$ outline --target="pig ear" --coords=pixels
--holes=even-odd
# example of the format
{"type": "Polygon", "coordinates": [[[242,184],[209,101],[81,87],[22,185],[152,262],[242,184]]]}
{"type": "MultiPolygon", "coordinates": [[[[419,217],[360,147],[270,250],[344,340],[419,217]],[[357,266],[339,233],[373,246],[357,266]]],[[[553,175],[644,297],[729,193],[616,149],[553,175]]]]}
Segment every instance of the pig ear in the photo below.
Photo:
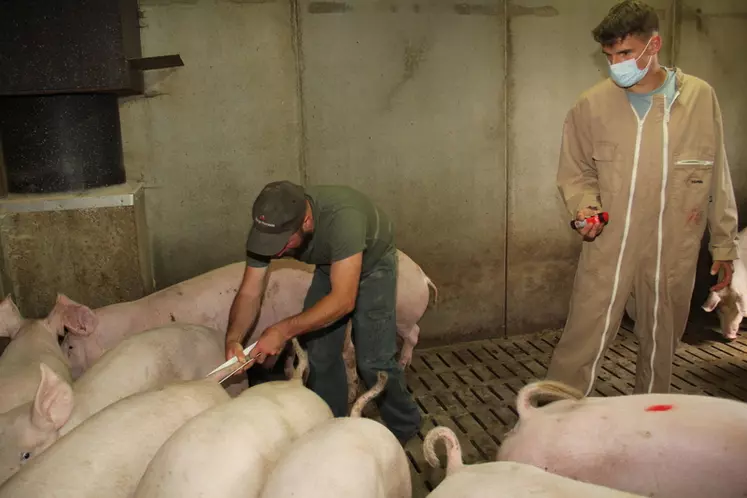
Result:
{"type": "Polygon", "coordinates": [[[702,309],[706,311],[706,312],[710,312],[714,310],[721,300],[721,296],[717,292],[711,291],[706,302],[702,305],[702,309]]]}
{"type": "Polygon", "coordinates": [[[21,326],[24,318],[21,315],[10,294],[8,294],[0,303],[0,337],[7,337],[14,338],[21,326]]]}
{"type": "Polygon", "coordinates": [[[71,386],[63,380],[51,369],[46,364],[40,363],[41,380],[34,399],[31,415],[31,423],[41,430],[48,431],[58,430],[69,420],[73,407],[73,394],[71,386]]]}
{"type": "Polygon", "coordinates": [[[66,327],[73,334],[85,336],[90,335],[96,328],[98,324],[98,319],[93,311],[88,307],[72,300],[63,294],[58,294],[55,307],[50,314],[50,318],[62,320],[58,324],[58,333],[62,336],[62,326],[66,327]]]}

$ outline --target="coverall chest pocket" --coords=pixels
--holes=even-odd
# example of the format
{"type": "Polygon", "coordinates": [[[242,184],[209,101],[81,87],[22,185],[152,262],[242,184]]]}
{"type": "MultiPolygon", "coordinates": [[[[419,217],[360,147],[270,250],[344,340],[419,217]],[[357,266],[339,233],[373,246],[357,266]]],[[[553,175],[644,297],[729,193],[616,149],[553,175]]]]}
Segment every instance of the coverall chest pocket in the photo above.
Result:
{"type": "Polygon", "coordinates": [[[619,162],[616,157],[617,149],[617,144],[612,142],[600,141],[593,144],[592,158],[596,167],[600,192],[617,193],[621,187],[621,174],[619,170],[619,162]]]}
{"type": "Polygon", "coordinates": [[[681,151],[674,155],[674,163],[672,168],[674,195],[680,202],[681,207],[686,210],[695,209],[703,209],[707,206],[715,157],[713,150],[704,148],[681,151]]]}

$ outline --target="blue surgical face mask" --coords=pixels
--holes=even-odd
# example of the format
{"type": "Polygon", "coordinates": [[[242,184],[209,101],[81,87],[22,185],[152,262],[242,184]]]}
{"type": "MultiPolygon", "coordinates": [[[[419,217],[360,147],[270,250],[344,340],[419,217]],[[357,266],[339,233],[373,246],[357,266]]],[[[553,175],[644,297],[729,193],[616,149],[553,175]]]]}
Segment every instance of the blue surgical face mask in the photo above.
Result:
{"type": "Polygon", "coordinates": [[[653,56],[650,56],[648,63],[645,68],[639,69],[636,62],[642,57],[653,38],[650,38],[644,49],[637,59],[631,59],[615,64],[610,64],[609,68],[611,77],[616,84],[624,88],[628,88],[636,84],[642,80],[648,72],[653,56]]]}

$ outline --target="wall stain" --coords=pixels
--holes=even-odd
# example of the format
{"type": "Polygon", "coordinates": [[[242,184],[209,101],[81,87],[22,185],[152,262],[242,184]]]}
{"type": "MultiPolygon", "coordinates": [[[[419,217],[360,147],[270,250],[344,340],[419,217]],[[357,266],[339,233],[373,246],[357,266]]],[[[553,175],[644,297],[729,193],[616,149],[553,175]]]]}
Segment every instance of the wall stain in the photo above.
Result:
{"type": "Polygon", "coordinates": [[[414,76],[421,64],[426,58],[425,56],[430,47],[429,43],[426,40],[422,39],[416,43],[409,40],[405,44],[403,57],[404,67],[403,74],[401,78],[388,93],[385,108],[387,110],[391,110],[393,99],[401,90],[408,81],[412,80],[414,76]]]}
{"type": "Polygon", "coordinates": [[[488,5],[472,4],[463,3],[455,4],[453,8],[456,13],[460,15],[476,15],[497,16],[499,13],[499,8],[495,6],[488,5]]]}
{"type": "Polygon", "coordinates": [[[197,4],[199,0],[139,0],[139,4],[142,8],[142,6],[163,6],[175,4],[197,4]]]}
{"type": "MultiPolygon", "coordinates": [[[[487,5],[460,3],[454,5],[453,10],[460,15],[473,15],[498,16],[502,14],[502,7],[487,5]]],[[[512,4],[509,8],[509,16],[524,16],[553,17],[559,15],[559,11],[555,7],[551,6],[530,7],[512,4]]]]}
{"type": "MultiPolygon", "coordinates": [[[[201,0],[139,0],[139,6],[163,6],[175,4],[189,4],[193,5],[198,3],[201,0]]],[[[229,3],[242,4],[266,4],[275,3],[279,0],[221,0],[229,3]]]]}
{"type": "Polygon", "coordinates": [[[353,10],[351,6],[345,2],[323,1],[314,1],[309,3],[307,11],[311,14],[319,14],[342,13],[353,10]]]}
{"type": "MultiPolygon", "coordinates": [[[[476,4],[461,2],[453,5],[450,9],[458,15],[501,16],[503,12],[503,6],[476,4]]],[[[313,1],[308,4],[307,11],[312,14],[328,14],[345,13],[354,10],[353,6],[346,2],[332,1],[313,1]]],[[[524,16],[553,17],[559,15],[559,11],[551,5],[535,7],[529,7],[512,4],[509,8],[509,14],[513,16],[524,16]]],[[[372,8],[376,11],[387,11],[392,13],[412,11],[419,14],[423,9],[419,3],[413,3],[408,10],[396,2],[377,2],[372,8]]],[[[232,2],[245,3],[262,3],[276,0],[227,0],[232,2]]],[[[431,11],[441,10],[432,7],[431,11]]],[[[168,0],[149,0],[153,1],[170,1],[168,0]]]]}
{"type": "Polygon", "coordinates": [[[509,8],[509,16],[525,16],[548,17],[554,17],[559,15],[559,11],[555,7],[551,6],[528,7],[524,6],[511,4],[509,8]]]}

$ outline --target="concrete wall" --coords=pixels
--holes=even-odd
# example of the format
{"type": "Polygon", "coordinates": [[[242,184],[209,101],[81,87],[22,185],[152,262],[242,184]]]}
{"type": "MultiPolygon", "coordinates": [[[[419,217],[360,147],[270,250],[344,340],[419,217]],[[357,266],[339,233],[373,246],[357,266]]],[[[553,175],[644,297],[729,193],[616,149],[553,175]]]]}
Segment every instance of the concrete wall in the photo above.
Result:
{"type": "MultiPolygon", "coordinates": [[[[745,140],[747,136],[747,95],[744,90],[747,79],[747,67],[744,62],[744,55],[735,47],[744,46],[747,42],[747,2],[740,0],[687,0],[683,2],[677,16],[680,20],[674,37],[676,62],[682,69],[706,80],[715,88],[723,115],[726,146],[739,212],[739,228],[747,227],[747,147],[745,140]]],[[[691,308],[691,321],[716,325],[718,321],[715,313],[707,314],[699,308],[707,297],[712,279],[709,275],[711,260],[707,250],[708,235],[706,232],[701,250],[691,308]]]]}
{"type": "Polygon", "coordinates": [[[148,222],[151,229],[156,281],[160,288],[227,263],[242,259],[253,199],[264,184],[277,179],[299,180],[299,113],[297,95],[297,77],[289,4],[283,1],[269,2],[222,0],[140,0],[143,56],[179,53],[185,63],[184,67],[146,73],[147,95],[124,102],[121,111],[126,169],[130,180],[142,178],[147,186],[146,198],[148,222]]]}
{"type": "MultiPolygon", "coordinates": [[[[429,311],[422,325],[424,341],[458,340],[475,336],[523,333],[563,326],[580,242],[570,229],[554,183],[563,117],[579,93],[606,75],[605,63],[590,33],[614,0],[485,0],[470,2],[400,0],[329,2],[298,1],[296,11],[287,0],[141,0],[144,56],[180,52],[186,66],[148,74],[148,97],[132,99],[121,105],[128,178],[142,177],[148,187],[148,221],[152,234],[157,286],[161,287],[241,258],[252,200],[264,183],[281,177],[297,181],[346,183],[362,188],[396,218],[398,242],[439,285],[442,302],[438,311],[429,311]]],[[[744,143],[747,100],[741,90],[747,80],[740,56],[747,32],[747,2],[680,0],[654,0],[662,18],[665,49],[662,59],[705,78],[716,87],[724,112],[728,151],[740,204],[747,201],[747,152],[744,143]]]]}
{"type": "MultiPolygon", "coordinates": [[[[565,321],[581,242],[579,237],[568,225],[570,219],[555,184],[563,121],[568,111],[582,91],[608,76],[607,63],[598,44],[592,39],[591,32],[616,0],[591,1],[563,0],[546,1],[522,0],[512,2],[510,23],[509,94],[508,128],[509,132],[508,247],[508,284],[507,333],[512,334],[562,327],[565,321]]],[[[668,43],[671,14],[666,8],[672,3],[668,0],[655,0],[650,3],[659,11],[663,39],[668,43]]],[[[665,53],[661,59],[663,64],[669,64],[669,54],[665,53]]]]}
{"type": "Polygon", "coordinates": [[[494,0],[481,3],[481,8],[459,13],[450,2],[436,2],[418,7],[413,3],[350,2],[347,12],[320,10],[317,2],[301,1],[302,54],[304,63],[303,96],[306,137],[306,170],[309,183],[346,183],[367,191],[395,220],[398,245],[420,264],[439,287],[443,303],[437,313],[430,313],[421,326],[433,337],[451,331],[464,338],[485,333],[502,333],[504,325],[505,249],[504,37],[503,2],[494,0]]]}
{"type": "Polygon", "coordinates": [[[677,47],[676,62],[683,70],[707,80],[715,89],[723,115],[727,153],[739,207],[740,225],[744,226],[747,219],[747,95],[744,88],[747,83],[747,65],[743,51],[738,48],[747,44],[747,2],[740,0],[687,0],[682,3],[681,22],[677,36],[677,47]]]}

